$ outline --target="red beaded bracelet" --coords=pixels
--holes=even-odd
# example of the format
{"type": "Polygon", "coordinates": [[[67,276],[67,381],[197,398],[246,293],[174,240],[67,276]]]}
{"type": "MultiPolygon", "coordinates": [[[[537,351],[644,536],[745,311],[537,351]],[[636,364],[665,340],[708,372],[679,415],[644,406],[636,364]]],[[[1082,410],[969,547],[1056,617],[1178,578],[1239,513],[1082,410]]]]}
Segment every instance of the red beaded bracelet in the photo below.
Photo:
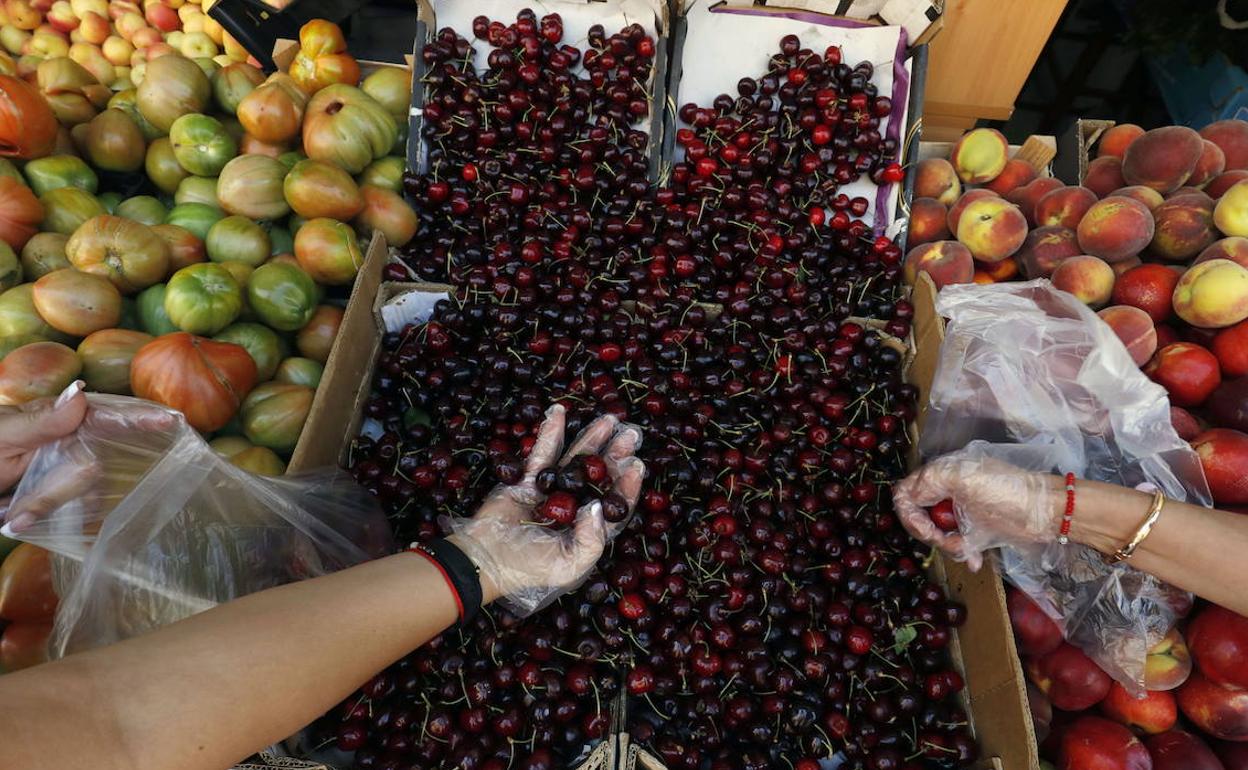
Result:
{"type": "Polygon", "coordinates": [[[1075,504],[1075,477],[1073,473],[1067,473],[1065,477],[1066,500],[1066,504],[1062,519],[1058,541],[1060,544],[1065,545],[1069,542],[1069,537],[1075,504]]]}

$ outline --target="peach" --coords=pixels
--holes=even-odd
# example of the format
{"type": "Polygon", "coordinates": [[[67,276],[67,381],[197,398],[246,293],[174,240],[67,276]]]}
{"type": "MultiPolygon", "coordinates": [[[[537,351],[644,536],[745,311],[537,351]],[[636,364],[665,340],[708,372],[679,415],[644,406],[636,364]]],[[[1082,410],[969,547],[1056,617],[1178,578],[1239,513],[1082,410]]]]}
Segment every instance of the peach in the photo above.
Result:
{"type": "Polygon", "coordinates": [[[1183,126],[1166,126],[1148,131],[1129,145],[1123,157],[1123,175],[1128,184],[1148,186],[1164,194],[1183,185],[1191,175],[1203,151],[1203,140],[1195,131],[1183,126]]]}
{"type": "Polygon", "coordinates": [[[1242,181],[1233,185],[1222,193],[1218,200],[1214,210],[1214,223],[1224,235],[1233,236],[1248,236],[1248,181],[1242,181]]]}
{"type": "Polygon", "coordinates": [[[1179,280],[1180,274],[1166,266],[1157,264],[1148,264],[1135,267],[1120,275],[1113,288],[1112,301],[1117,305],[1125,305],[1137,308],[1144,312],[1155,322],[1160,322],[1169,318],[1173,311],[1172,302],[1173,291],[1179,280]]]}
{"type": "Polygon", "coordinates": [[[1114,682],[1105,698],[1099,705],[1101,712],[1107,717],[1129,728],[1151,735],[1159,734],[1171,729],[1177,721],[1177,706],[1174,696],[1168,691],[1147,692],[1143,698],[1137,699],[1118,683],[1114,682]]]}
{"type": "Polygon", "coordinates": [[[1222,173],[1226,164],[1225,155],[1219,146],[1206,139],[1203,143],[1203,148],[1201,156],[1186,184],[1197,187],[1201,187],[1222,173]]]}
{"type": "Polygon", "coordinates": [[[1059,226],[1076,229],[1085,214],[1098,200],[1097,195],[1086,187],[1069,186],[1054,190],[1041,198],[1036,204],[1032,220],[1036,226],[1059,226]]]}
{"type": "Polygon", "coordinates": [[[1097,145],[1097,158],[1108,156],[1122,158],[1128,146],[1139,137],[1144,134],[1144,129],[1138,125],[1128,123],[1112,126],[1103,133],[1097,145]]]}
{"type": "Polygon", "coordinates": [[[1028,162],[1017,159],[1010,159],[1006,164],[1001,173],[994,179],[987,183],[985,187],[1003,196],[1012,190],[1019,188],[1029,183],[1037,177],[1036,169],[1028,162]]]}
{"type": "MultiPolygon", "coordinates": [[[[1144,688],[1155,691],[1172,690],[1183,684],[1190,674],[1192,667],[1192,659],[1188,646],[1178,628],[1174,627],[1156,644],[1146,652],[1144,688]]],[[[1184,421],[1183,430],[1199,425],[1192,415],[1180,407],[1171,407],[1171,419],[1173,424],[1177,420],[1184,421]]]]}
{"type": "Polygon", "coordinates": [[[1233,236],[1225,238],[1216,241],[1200,252],[1193,264],[1199,263],[1215,259],[1227,259],[1248,268],[1248,238],[1233,236]]]}
{"type": "Polygon", "coordinates": [[[85,41],[97,45],[102,45],[111,33],[111,28],[108,20],[104,17],[95,13],[88,11],[81,19],[77,30],[85,41]]]}
{"type": "Polygon", "coordinates": [[[47,22],[59,31],[68,33],[79,26],[80,20],[74,13],[68,0],[56,0],[46,14],[47,22]]]}
{"type": "MultiPolygon", "coordinates": [[[[1029,279],[1048,277],[1063,260],[1081,254],[1075,231],[1068,228],[1056,226],[1046,226],[1037,228],[1029,232],[1022,246],[1015,256],[1020,264],[1023,274],[1029,279]]],[[[1165,299],[1169,308],[1169,293],[1165,299]]]]}
{"type": "Polygon", "coordinates": [[[1197,669],[1178,692],[1178,704],[1183,713],[1196,727],[1215,738],[1234,741],[1248,741],[1248,690],[1220,685],[1210,681],[1197,669]]]}
{"type": "Polygon", "coordinates": [[[911,284],[915,282],[919,273],[928,273],[938,289],[950,284],[971,282],[974,272],[974,264],[971,252],[963,245],[955,241],[939,241],[914,247],[906,255],[903,265],[904,279],[911,284]]]}
{"type": "Polygon", "coordinates": [[[961,215],[965,208],[975,201],[988,198],[999,197],[993,192],[985,188],[971,189],[964,193],[950,206],[947,218],[947,225],[952,235],[956,234],[961,215]]]}
{"type": "Polygon", "coordinates": [[[1145,205],[1151,211],[1163,203],[1165,199],[1160,193],[1150,188],[1139,185],[1120,187],[1104,197],[1119,196],[1134,199],[1145,205]]]}
{"type": "Polygon", "coordinates": [[[1114,271],[1116,277],[1122,275],[1128,271],[1143,264],[1142,260],[1138,257],[1133,257],[1117,262],[1111,263],[1111,266],[1114,271]]]}
{"type": "Polygon", "coordinates": [[[1236,169],[1238,170],[1226,171],[1212,179],[1204,188],[1204,192],[1216,200],[1222,196],[1230,187],[1239,182],[1248,179],[1248,170],[1242,169],[1236,169]]]}
{"type": "Polygon", "coordinates": [[[1062,643],[1062,633],[1056,623],[1027,594],[1012,586],[1007,586],[1007,611],[1019,654],[1026,657],[1045,655],[1057,649],[1062,643]]]}
{"type": "Polygon", "coordinates": [[[1061,735],[1059,770],[1154,770],[1147,750],[1140,740],[1125,727],[1117,723],[1097,716],[1085,715],[1074,721],[1061,735]]]}
{"type": "Polygon", "coordinates": [[[1105,197],[1114,190],[1124,186],[1125,181],[1122,175],[1122,163],[1120,158],[1111,155],[1096,158],[1090,162],[1082,184],[1100,197],[1105,197]]]}
{"type": "Polygon", "coordinates": [[[1152,761],[1152,770],[1231,770],[1225,767],[1209,746],[1197,736],[1182,730],[1172,730],[1147,738],[1145,745],[1152,761]]]}
{"type": "Polygon", "coordinates": [[[975,263],[976,273],[985,275],[992,283],[1005,282],[1014,279],[1019,274],[1019,262],[1013,258],[1008,258],[994,263],[975,263]]]}
{"type": "Polygon", "coordinates": [[[174,9],[162,2],[149,2],[145,4],[144,13],[147,22],[163,32],[171,32],[180,28],[182,22],[174,9]]]}
{"type": "Polygon", "coordinates": [[[961,183],[952,165],[948,160],[941,158],[930,158],[919,162],[916,168],[913,193],[915,197],[930,197],[936,199],[946,206],[952,206],[961,193],[961,183]]]}
{"type": "Polygon", "coordinates": [[[1054,707],[1067,711],[1078,711],[1089,708],[1099,703],[1110,690],[1111,679],[1102,669],[1079,649],[1063,641],[1056,649],[1044,655],[1031,658],[1026,665],[1026,672],[1031,682],[1052,701],[1054,707]]]}
{"type": "Polygon", "coordinates": [[[947,208],[934,198],[923,197],[912,200],[906,244],[911,248],[921,244],[950,238],[951,234],[947,226],[947,208]]]}
{"type": "Polygon", "coordinates": [[[1157,341],[1153,321],[1145,311],[1126,305],[1115,305],[1099,311],[1098,315],[1116,334],[1137,366],[1142,366],[1148,362],[1156,351],[1157,341]]]}
{"type": "Polygon", "coordinates": [[[1220,384],[1221,378],[1217,359],[1205,348],[1191,342],[1178,342],[1160,347],[1153,359],[1144,367],[1145,374],[1165,388],[1169,395],[1171,403],[1185,408],[1198,406],[1206,400],[1220,384]]]}
{"type": "Polygon", "coordinates": [[[1188,261],[1201,252],[1219,237],[1213,227],[1213,215],[1214,205],[1212,199],[1201,191],[1169,198],[1152,212],[1155,225],[1153,240],[1150,244],[1150,253],[1167,261],[1188,261]]]}
{"type": "MultiPolygon", "coordinates": [[[[1181,439],[1189,442],[1202,431],[1199,421],[1188,411],[1180,407],[1172,406],[1170,410],[1170,416],[1172,427],[1181,439]]],[[[1187,670],[1183,675],[1183,681],[1190,672],[1190,661],[1187,670]]],[[[1151,689],[1167,689],[1165,688],[1155,687],[1151,689]]],[[[1146,680],[1148,670],[1146,665],[1146,680]]]]}
{"type": "Polygon", "coordinates": [[[950,161],[963,184],[984,184],[993,180],[1003,171],[1009,158],[1009,145],[1003,134],[995,129],[985,128],[976,128],[965,133],[954,146],[950,155],[950,161]]]}
{"type": "Polygon", "coordinates": [[[1232,261],[1224,259],[1212,259],[1194,265],[1183,274],[1175,288],[1172,299],[1176,314],[1185,321],[1193,326],[1210,329],[1227,327],[1248,318],[1248,270],[1232,261]]]}
{"type": "Polygon", "coordinates": [[[1102,258],[1110,262],[1120,261],[1137,255],[1150,243],[1154,234],[1154,221],[1151,213],[1145,205],[1133,199],[1120,197],[1110,197],[1092,204],[1078,224],[1077,233],[1080,246],[1084,253],[1102,258]]]}
{"type": "Polygon", "coordinates": [[[1248,321],[1244,321],[1221,330],[1217,333],[1210,345],[1211,352],[1217,357],[1223,376],[1230,378],[1242,377],[1248,375],[1248,321]]]}
{"type": "MultiPolygon", "coordinates": [[[[1248,433],[1226,428],[1213,428],[1197,436],[1191,443],[1201,462],[1215,505],[1239,505],[1248,503],[1248,433]]],[[[1241,673],[1232,673],[1229,667],[1224,673],[1220,668],[1209,674],[1217,680],[1233,684],[1244,678],[1241,673]]],[[[1197,661],[1203,671],[1205,667],[1202,657],[1198,657],[1197,661]]],[[[1193,652],[1198,653],[1195,637],[1192,643],[1193,652]]]]}
{"type": "Polygon", "coordinates": [[[1191,653],[1203,674],[1214,683],[1228,686],[1245,687],[1248,682],[1248,618],[1220,606],[1211,604],[1202,609],[1191,621],[1188,627],[1191,653]]]}
{"type": "Polygon", "coordinates": [[[1079,255],[1064,260],[1055,269],[1050,277],[1054,287],[1072,294],[1082,302],[1094,308],[1104,305],[1110,299],[1115,281],[1114,272],[1108,263],[1096,257],[1087,255],[1079,255]]]}
{"type": "Polygon", "coordinates": [[[1005,197],[1009,201],[1018,205],[1028,219],[1029,226],[1035,226],[1033,215],[1036,203],[1045,195],[1054,190],[1064,187],[1064,183],[1053,177],[1039,177],[1028,184],[1010,191],[1005,197]]]}
{"type": "Polygon", "coordinates": [[[115,36],[109,36],[105,41],[103,45],[102,51],[106,59],[116,66],[120,66],[127,65],[135,50],[132,44],[121,37],[115,36]]]}
{"type": "Polygon", "coordinates": [[[1248,122],[1235,119],[1216,121],[1200,130],[1200,136],[1218,146],[1224,154],[1226,170],[1248,169],[1248,122]]]}
{"type": "Polygon", "coordinates": [[[1021,247],[1028,233],[1027,221],[1018,207],[996,196],[971,202],[963,211],[959,219],[956,234],[957,240],[967,246],[976,260],[983,262],[998,262],[1011,256],[1021,247]]]}

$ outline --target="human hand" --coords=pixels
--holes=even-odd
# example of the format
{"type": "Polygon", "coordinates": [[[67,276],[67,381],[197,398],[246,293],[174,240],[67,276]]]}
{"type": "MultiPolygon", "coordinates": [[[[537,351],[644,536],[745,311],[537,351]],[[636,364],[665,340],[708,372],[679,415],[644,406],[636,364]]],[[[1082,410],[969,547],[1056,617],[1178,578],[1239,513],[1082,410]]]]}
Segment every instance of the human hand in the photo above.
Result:
{"type": "Polygon", "coordinates": [[[571,530],[560,532],[530,522],[534,507],[544,499],[535,482],[539,472],[557,463],[562,466],[577,456],[598,453],[604,458],[614,489],[626,502],[630,512],[637,501],[645,471],[644,464],[634,455],[642,442],[639,428],[620,424],[614,416],[601,416],[589,425],[561,458],[567,414],[560,404],[549,409],[526,463],[522,480],[515,485],[496,487],[472,518],[455,518],[446,523],[453,533],[447,538],[461,549],[480,569],[484,601],[501,598],[513,612],[523,616],[538,610],[563,593],[577,586],[593,567],[608,541],[623,525],[607,525],[598,501],[580,508],[571,530]]]}
{"type": "MultiPolygon", "coordinates": [[[[87,411],[87,401],[82,389],[82,383],[78,382],[57,399],[42,398],[17,406],[0,406],[0,493],[9,492],[23,476],[37,450],[43,445],[71,434],[79,427],[87,411]]],[[[34,521],[35,513],[14,511],[6,515],[12,522],[12,531],[19,531],[34,521]]],[[[0,514],[8,509],[10,497],[0,497],[0,514]]]]}
{"type": "Polygon", "coordinates": [[[939,548],[976,571],[981,567],[983,551],[998,546],[1052,541],[1057,537],[1061,517],[1057,507],[1057,476],[1027,471],[996,459],[973,455],[964,450],[937,458],[893,485],[893,503],[900,521],[914,537],[939,548]],[[959,530],[945,533],[934,524],[926,509],[946,499],[953,500],[959,530]]]}

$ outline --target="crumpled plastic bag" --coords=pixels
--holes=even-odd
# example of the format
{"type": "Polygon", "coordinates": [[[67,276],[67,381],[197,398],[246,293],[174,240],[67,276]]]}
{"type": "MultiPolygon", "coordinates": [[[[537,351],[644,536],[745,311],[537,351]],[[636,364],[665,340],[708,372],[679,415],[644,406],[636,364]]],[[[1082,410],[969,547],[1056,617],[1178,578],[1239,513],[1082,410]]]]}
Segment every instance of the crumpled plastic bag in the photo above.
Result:
{"type": "MultiPolygon", "coordinates": [[[[948,286],[938,296],[935,309],[948,320],[919,447],[925,461],[963,448],[975,455],[998,459],[1029,470],[1065,474],[1146,490],[1161,489],[1169,498],[1207,506],[1212,502],[1197,455],[1173,430],[1167,393],[1139,370],[1114,332],[1081,302],[1042,279],[1024,283],[948,286]]],[[[1088,547],[1047,543],[1002,546],[997,553],[1003,576],[1036,601],[1061,627],[1065,636],[1132,693],[1143,693],[1145,655],[1191,607],[1191,595],[1125,564],[1109,566],[1101,555],[1088,547]]]]}
{"type": "Polygon", "coordinates": [[[326,574],[395,551],[389,526],[377,505],[346,473],[336,470],[276,478],[249,474],[217,455],[178,412],[145,400],[89,393],[87,414],[78,432],[39,449],[14,493],[9,516],[43,497],[56,501],[47,513],[13,536],[52,551],[54,584],[60,599],[49,649],[53,658],[123,640],[184,618],[231,599],[285,583],[326,574]]]}

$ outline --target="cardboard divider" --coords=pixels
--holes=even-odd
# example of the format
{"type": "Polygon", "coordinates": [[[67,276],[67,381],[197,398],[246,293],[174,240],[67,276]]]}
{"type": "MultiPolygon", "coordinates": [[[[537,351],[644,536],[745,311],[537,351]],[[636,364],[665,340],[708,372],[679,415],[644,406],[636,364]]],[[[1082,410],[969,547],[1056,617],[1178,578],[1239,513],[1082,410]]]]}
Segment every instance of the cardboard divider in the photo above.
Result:
{"type": "Polygon", "coordinates": [[[1058,154],[1055,164],[1055,175],[1068,184],[1080,185],[1086,176],[1092,149],[1103,133],[1117,124],[1112,120],[1088,119],[1081,118],[1058,140],[1058,154]]]}

